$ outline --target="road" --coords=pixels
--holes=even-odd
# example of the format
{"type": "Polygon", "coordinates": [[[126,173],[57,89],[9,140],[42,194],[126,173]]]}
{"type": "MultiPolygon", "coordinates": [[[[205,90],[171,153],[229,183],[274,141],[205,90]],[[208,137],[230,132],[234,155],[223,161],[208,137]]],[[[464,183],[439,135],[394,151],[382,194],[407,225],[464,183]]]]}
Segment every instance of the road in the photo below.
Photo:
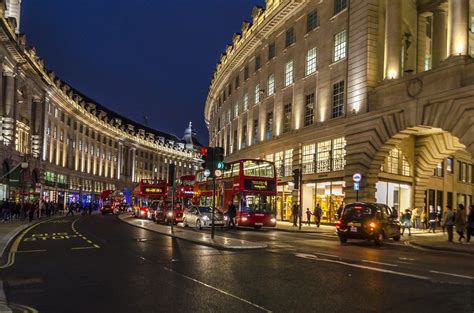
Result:
{"type": "Polygon", "coordinates": [[[115,216],[94,216],[61,218],[37,225],[17,239],[18,251],[9,263],[5,254],[0,264],[10,263],[8,267],[0,269],[0,278],[3,282],[7,298],[12,306],[22,305],[41,312],[290,312],[447,312],[474,312],[474,269],[472,257],[460,254],[425,251],[390,243],[380,248],[365,242],[356,242],[341,246],[335,238],[328,235],[288,233],[271,230],[260,231],[246,230],[218,232],[230,236],[268,243],[269,249],[249,251],[224,251],[179,240],[125,224],[115,216]]]}

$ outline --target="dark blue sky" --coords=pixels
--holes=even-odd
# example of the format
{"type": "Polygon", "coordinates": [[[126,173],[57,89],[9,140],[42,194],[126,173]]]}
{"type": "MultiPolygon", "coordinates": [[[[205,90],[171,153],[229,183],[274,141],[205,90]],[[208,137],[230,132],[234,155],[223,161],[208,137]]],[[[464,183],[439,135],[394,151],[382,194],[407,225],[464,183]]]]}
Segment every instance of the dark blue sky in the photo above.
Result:
{"type": "Polygon", "coordinates": [[[203,120],[203,107],[211,76],[220,54],[231,41],[232,33],[239,32],[242,20],[250,20],[252,5],[263,5],[264,0],[78,0],[74,1],[56,0],[22,0],[21,32],[26,33],[30,45],[36,47],[38,55],[44,59],[48,68],[52,70],[62,79],[86,95],[113,110],[138,122],[143,122],[143,115],[149,116],[148,126],[181,136],[189,121],[193,122],[199,138],[203,144],[207,143],[207,133],[203,120]]]}

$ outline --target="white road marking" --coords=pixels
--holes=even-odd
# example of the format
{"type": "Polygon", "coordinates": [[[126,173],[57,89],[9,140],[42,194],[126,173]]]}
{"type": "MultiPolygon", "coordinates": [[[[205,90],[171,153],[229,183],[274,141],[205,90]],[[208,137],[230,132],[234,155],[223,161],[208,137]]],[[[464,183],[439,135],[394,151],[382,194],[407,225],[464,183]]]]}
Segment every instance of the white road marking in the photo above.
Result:
{"type": "Polygon", "coordinates": [[[339,258],[339,256],[335,255],[328,254],[317,252],[316,253],[317,255],[321,255],[335,258],[339,258]]]}
{"type": "Polygon", "coordinates": [[[474,277],[470,276],[457,274],[445,272],[436,271],[432,270],[430,270],[431,273],[447,275],[461,278],[469,279],[474,280],[474,277]]]}
{"type": "Polygon", "coordinates": [[[387,263],[374,261],[366,260],[362,260],[362,262],[377,264],[382,265],[394,267],[398,267],[398,265],[394,264],[387,263]]]}
{"type": "Polygon", "coordinates": [[[296,254],[295,256],[324,262],[333,263],[344,265],[357,268],[369,270],[386,273],[402,276],[414,278],[424,280],[429,280],[429,277],[418,275],[400,272],[373,267],[349,263],[337,260],[318,258],[317,256],[308,254],[296,254]]]}
{"type": "Polygon", "coordinates": [[[95,247],[91,246],[90,247],[88,246],[86,247],[75,247],[71,248],[71,250],[75,250],[88,249],[95,249],[95,247]]]}
{"type": "Polygon", "coordinates": [[[192,281],[223,294],[231,297],[248,304],[254,307],[266,312],[271,313],[272,311],[262,307],[245,299],[239,297],[235,295],[218,288],[210,285],[208,284],[186,275],[178,272],[170,268],[166,267],[163,268],[178,275],[182,277],[192,281]]]}
{"type": "Polygon", "coordinates": [[[44,249],[40,249],[38,250],[25,250],[17,251],[17,253],[25,253],[40,252],[45,252],[48,250],[44,249]]]}

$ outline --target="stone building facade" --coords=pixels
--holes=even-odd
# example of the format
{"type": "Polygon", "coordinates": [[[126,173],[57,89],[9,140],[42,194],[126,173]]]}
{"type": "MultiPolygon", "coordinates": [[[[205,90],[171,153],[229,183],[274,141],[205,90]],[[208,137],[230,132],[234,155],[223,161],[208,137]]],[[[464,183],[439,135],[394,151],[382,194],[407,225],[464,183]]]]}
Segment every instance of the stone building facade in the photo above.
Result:
{"type": "MultiPolygon", "coordinates": [[[[99,193],[107,189],[122,190],[129,196],[138,181],[148,178],[167,178],[169,164],[176,164],[177,176],[194,173],[199,155],[192,139],[183,140],[173,135],[158,131],[135,122],[110,110],[84,95],[59,79],[53,72],[46,69],[43,60],[37,56],[35,48],[28,47],[25,35],[18,33],[18,20],[21,1],[17,0],[0,1],[0,60],[1,64],[0,89],[0,113],[1,119],[0,160],[1,164],[0,199],[36,199],[40,198],[65,204],[69,201],[93,202],[99,193]]],[[[190,126],[186,133],[193,133],[190,126]]]]}
{"type": "Polygon", "coordinates": [[[446,205],[472,204],[473,185],[474,127],[474,36],[474,1],[464,0],[435,1],[425,0],[337,0],[323,1],[267,0],[265,8],[253,7],[252,22],[242,22],[241,32],[233,35],[232,42],[222,54],[212,77],[204,111],[211,145],[224,147],[229,161],[248,157],[266,159],[275,162],[279,182],[276,203],[277,217],[289,220],[292,202],[300,203],[303,209],[313,209],[318,202],[324,210],[323,221],[334,222],[336,209],[343,203],[358,200],[383,202],[402,210],[409,208],[443,210],[446,205]],[[296,168],[302,171],[302,192],[291,189],[292,174],[296,168]],[[361,173],[360,190],[355,191],[353,173],[361,173]]]}

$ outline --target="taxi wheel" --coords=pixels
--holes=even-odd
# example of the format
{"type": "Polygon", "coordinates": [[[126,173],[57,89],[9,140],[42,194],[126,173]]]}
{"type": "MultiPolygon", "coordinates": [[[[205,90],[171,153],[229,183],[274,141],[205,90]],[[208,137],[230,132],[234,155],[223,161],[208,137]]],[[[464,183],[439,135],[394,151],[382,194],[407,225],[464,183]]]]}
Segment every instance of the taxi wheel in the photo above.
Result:
{"type": "Polygon", "coordinates": [[[198,219],[196,221],[196,229],[200,230],[201,229],[202,229],[201,221],[198,219]]]}

